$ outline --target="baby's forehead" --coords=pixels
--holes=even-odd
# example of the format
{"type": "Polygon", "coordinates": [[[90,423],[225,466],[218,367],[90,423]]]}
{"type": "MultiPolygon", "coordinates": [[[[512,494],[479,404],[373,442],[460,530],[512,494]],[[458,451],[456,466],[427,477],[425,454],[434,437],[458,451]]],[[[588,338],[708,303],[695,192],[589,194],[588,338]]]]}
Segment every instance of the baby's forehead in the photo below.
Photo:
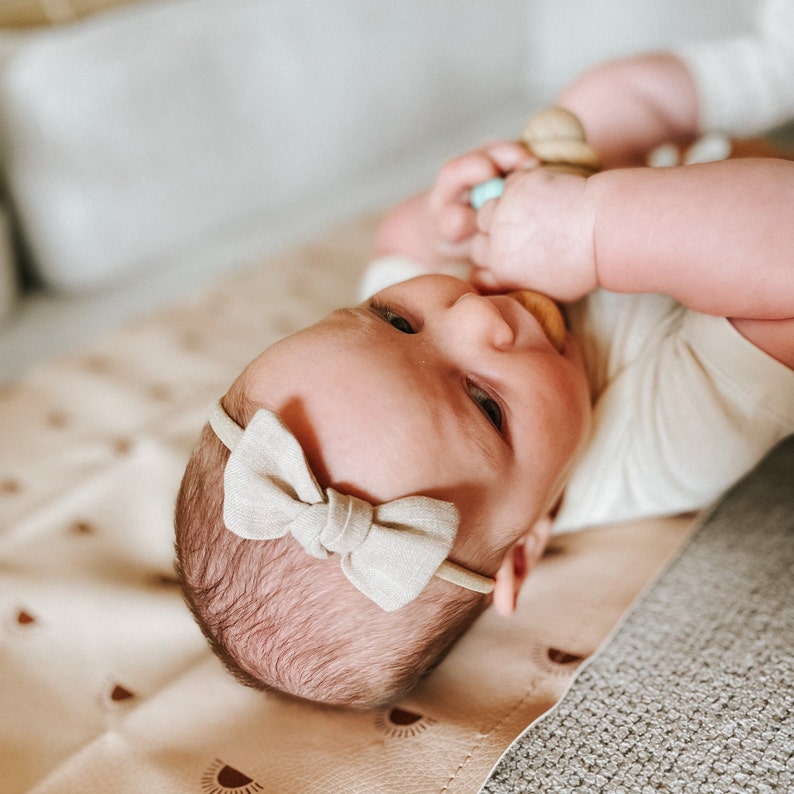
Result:
{"type": "Polygon", "coordinates": [[[445,388],[428,368],[408,360],[399,342],[390,344],[395,331],[364,306],[337,310],[330,316],[279,344],[262,361],[258,371],[262,392],[251,395],[279,414],[298,438],[324,485],[341,485],[373,501],[385,501],[414,493],[455,486],[468,475],[467,464],[483,454],[472,442],[467,424],[462,425],[449,407],[445,388]]]}

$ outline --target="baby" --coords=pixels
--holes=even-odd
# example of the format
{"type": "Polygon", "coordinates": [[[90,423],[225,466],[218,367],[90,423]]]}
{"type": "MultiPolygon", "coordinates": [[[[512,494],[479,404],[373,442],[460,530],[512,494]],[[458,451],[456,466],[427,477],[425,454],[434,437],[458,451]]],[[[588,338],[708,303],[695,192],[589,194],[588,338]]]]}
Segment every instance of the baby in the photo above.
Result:
{"type": "Polygon", "coordinates": [[[794,427],[794,230],[794,163],[763,158],[657,170],[642,168],[609,170],[588,178],[549,171],[523,146],[505,140],[467,154],[445,166],[433,190],[396,209],[380,230],[381,269],[391,270],[395,255],[409,258],[429,274],[386,287],[357,307],[343,309],[268,348],[243,371],[214,410],[187,468],[176,507],[177,558],[188,602],[216,652],[244,682],[336,706],[369,707],[397,700],[428,672],[489,603],[509,615],[523,579],[542,555],[552,522],[560,532],[612,521],[693,510],[710,503],[794,427]],[[472,187],[494,176],[506,176],[503,196],[474,211],[466,199],[472,187]],[[536,289],[566,304],[567,329],[559,338],[556,303],[488,293],[522,287],[536,289]],[[430,272],[462,261],[474,266],[474,283],[430,272]]]}
{"type": "Polygon", "coordinates": [[[558,353],[533,317],[512,297],[481,297],[471,285],[451,277],[430,275],[391,287],[360,307],[342,310],[267,349],[236,379],[203,435],[185,474],[177,510],[177,539],[180,567],[190,603],[219,654],[247,681],[330,703],[364,707],[395,699],[430,669],[487,604],[494,578],[512,546],[523,537],[526,565],[534,563],[545,544],[549,525],[535,522],[552,508],[587,434],[590,411],[588,389],[581,358],[572,340],[558,353]],[[415,548],[390,550],[387,536],[380,548],[374,536],[382,525],[390,535],[427,535],[415,548]],[[257,528],[266,523],[289,526],[289,535],[265,541],[257,528]],[[338,537],[361,521],[355,531],[376,544],[373,551],[338,537]],[[301,517],[302,503],[343,502],[314,516],[301,517]],[[326,550],[338,552],[343,563],[323,559],[326,550]],[[398,500],[417,493],[425,498],[405,505],[398,500]],[[271,495],[260,483],[276,482],[271,495]]]}

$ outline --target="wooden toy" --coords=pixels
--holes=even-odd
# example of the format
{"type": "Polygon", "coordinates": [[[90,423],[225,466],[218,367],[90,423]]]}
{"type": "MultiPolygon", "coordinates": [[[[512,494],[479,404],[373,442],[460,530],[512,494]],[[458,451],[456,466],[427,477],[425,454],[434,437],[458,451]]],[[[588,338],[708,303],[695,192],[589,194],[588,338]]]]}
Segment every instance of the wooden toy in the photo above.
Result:
{"type": "MultiPolygon", "coordinates": [[[[574,114],[562,108],[552,107],[536,114],[528,121],[522,132],[521,139],[538,159],[543,167],[556,172],[575,174],[587,177],[597,172],[600,168],[600,158],[587,142],[583,127],[574,114]]],[[[500,197],[503,190],[504,180],[499,176],[476,185],[471,191],[469,199],[471,206],[478,210],[489,200],[500,197]]]]}
{"type": "Polygon", "coordinates": [[[600,170],[600,158],[587,142],[583,127],[575,115],[561,108],[553,107],[535,114],[526,124],[520,138],[540,161],[542,166],[555,171],[589,176],[600,170]]]}
{"type": "Polygon", "coordinates": [[[560,308],[556,302],[545,294],[531,290],[524,289],[513,291],[507,294],[516,300],[536,319],[554,348],[559,352],[563,351],[566,339],[566,327],[564,317],[560,308]]]}

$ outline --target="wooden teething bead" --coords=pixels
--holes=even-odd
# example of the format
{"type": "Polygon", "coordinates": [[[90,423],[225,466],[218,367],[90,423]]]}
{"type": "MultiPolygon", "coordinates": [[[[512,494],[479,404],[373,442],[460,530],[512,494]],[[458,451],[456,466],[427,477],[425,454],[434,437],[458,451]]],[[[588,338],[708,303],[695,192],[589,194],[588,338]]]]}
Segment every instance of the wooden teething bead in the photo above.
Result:
{"type": "Polygon", "coordinates": [[[525,126],[521,137],[543,166],[551,170],[588,176],[600,170],[600,159],[594,150],[587,144],[584,130],[578,119],[571,113],[561,108],[554,107],[540,112],[531,118],[525,126]]]}
{"type": "Polygon", "coordinates": [[[600,162],[598,156],[586,142],[562,139],[557,140],[545,140],[533,143],[530,147],[535,156],[545,164],[566,164],[574,166],[581,166],[594,172],[598,169],[600,162]]]}
{"type": "MultiPolygon", "coordinates": [[[[584,129],[578,119],[571,113],[561,108],[554,107],[535,114],[524,127],[521,139],[540,161],[544,168],[560,173],[566,173],[587,177],[600,170],[600,160],[597,154],[587,143],[584,129]]],[[[472,187],[469,197],[470,205],[478,212],[486,202],[501,196],[504,186],[504,178],[497,177],[472,187]]]]}
{"type": "Polygon", "coordinates": [[[544,140],[554,140],[565,139],[586,142],[585,130],[575,115],[562,108],[552,107],[539,112],[532,116],[526,124],[522,132],[522,138],[528,145],[544,140]]]}

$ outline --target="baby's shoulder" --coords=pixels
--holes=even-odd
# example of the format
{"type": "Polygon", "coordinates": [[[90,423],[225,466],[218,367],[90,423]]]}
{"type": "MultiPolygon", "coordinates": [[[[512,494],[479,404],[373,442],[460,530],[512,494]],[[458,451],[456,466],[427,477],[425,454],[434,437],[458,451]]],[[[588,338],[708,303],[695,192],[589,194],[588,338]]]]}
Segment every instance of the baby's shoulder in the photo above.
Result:
{"type": "Polygon", "coordinates": [[[581,348],[591,383],[591,390],[596,395],[627,368],[647,355],[650,350],[672,334],[687,309],[669,296],[657,294],[623,294],[597,289],[578,302],[566,307],[566,315],[571,332],[581,348]]]}

